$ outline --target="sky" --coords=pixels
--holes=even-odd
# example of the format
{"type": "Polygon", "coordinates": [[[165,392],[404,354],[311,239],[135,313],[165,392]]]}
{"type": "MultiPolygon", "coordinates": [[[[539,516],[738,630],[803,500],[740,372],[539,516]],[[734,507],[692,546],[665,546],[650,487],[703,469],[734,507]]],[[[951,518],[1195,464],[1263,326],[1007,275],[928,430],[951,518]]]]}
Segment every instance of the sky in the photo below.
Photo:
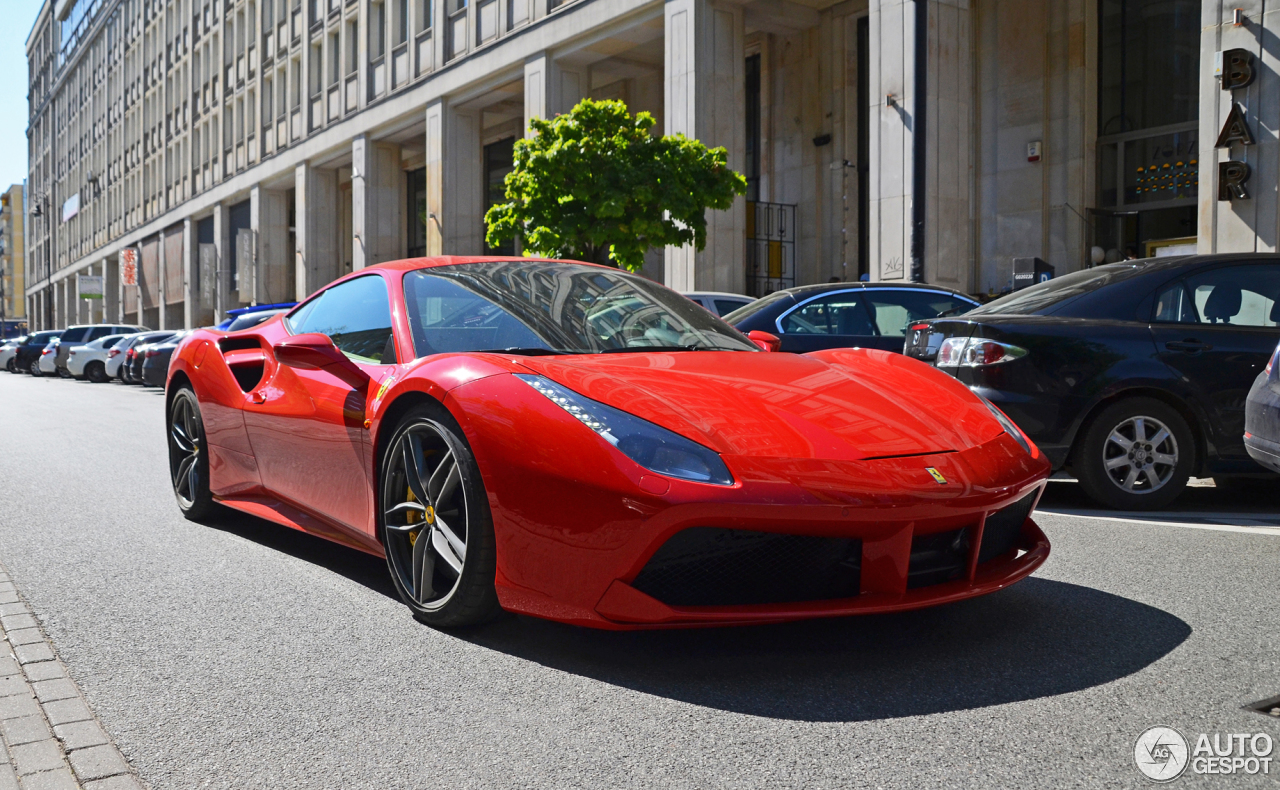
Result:
{"type": "Polygon", "coordinates": [[[0,74],[0,189],[14,183],[21,183],[27,174],[27,146],[26,131],[28,115],[27,98],[28,77],[25,50],[26,39],[34,23],[41,5],[41,0],[0,0],[0,74]]]}

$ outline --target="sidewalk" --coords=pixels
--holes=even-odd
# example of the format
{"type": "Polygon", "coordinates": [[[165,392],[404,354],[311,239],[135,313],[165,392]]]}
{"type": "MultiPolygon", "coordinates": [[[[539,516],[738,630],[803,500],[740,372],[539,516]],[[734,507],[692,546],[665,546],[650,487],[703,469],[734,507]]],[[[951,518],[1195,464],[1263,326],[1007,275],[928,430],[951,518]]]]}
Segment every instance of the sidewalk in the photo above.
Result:
{"type": "Polygon", "coordinates": [[[0,764],[0,790],[140,790],[144,787],[101,727],[26,604],[21,599],[5,567],[0,564],[0,631],[5,641],[0,643],[0,733],[3,737],[7,762],[0,764]]]}

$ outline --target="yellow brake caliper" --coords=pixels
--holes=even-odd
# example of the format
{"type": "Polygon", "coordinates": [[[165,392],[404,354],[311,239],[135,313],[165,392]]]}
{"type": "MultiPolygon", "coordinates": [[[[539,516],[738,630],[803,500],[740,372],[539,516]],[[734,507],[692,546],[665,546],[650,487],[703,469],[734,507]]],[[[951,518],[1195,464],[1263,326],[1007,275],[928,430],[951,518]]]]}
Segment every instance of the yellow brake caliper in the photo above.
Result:
{"type": "MultiPolygon", "coordinates": [[[[406,519],[411,525],[415,522],[419,515],[417,511],[409,510],[406,514],[406,519]]],[[[409,532],[409,539],[412,547],[416,542],[417,537],[421,533],[421,529],[409,532]]],[[[407,497],[409,502],[416,502],[416,499],[411,488],[407,489],[407,497]]]]}

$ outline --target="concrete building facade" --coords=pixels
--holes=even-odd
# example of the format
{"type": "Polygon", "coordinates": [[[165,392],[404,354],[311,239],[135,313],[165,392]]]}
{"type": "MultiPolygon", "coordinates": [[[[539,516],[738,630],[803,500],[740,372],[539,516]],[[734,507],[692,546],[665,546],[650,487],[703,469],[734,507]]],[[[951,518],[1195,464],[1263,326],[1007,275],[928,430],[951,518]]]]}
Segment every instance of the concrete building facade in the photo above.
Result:
{"type": "Polygon", "coordinates": [[[0,321],[23,321],[26,317],[25,260],[23,186],[16,183],[0,194],[0,321]]]}
{"type": "Polygon", "coordinates": [[[655,116],[658,129],[724,147],[751,187],[743,200],[709,217],[708,247],[654,250],[642,273],[674,287],[753,293],[827,280],[923,280],[981,294],[1008,289],[1014,257],[1042,257],[1061,275],[1107,259],[1180,250],[1276,249],[1278,160],[1274,57],[1262,44],[1280,19],[1258,1],[1224,4],[1181,0],[48,0],[29,36],[30,89],[27,308],[38,327],[104,316],[167,328],[208,324],[235,305],[300,299],[345,272],[408,255],[486,253],[482,222],[531,118],[565,112],[583,97],[616,98],[655,116]],[[98,307],[75,298],[76,274],[102,274],[108,291],[98,307]],[[1232,107],[1238,107],[1253,138],[1214,147],[1232,107]],[[1230,50],[1229,68],[1252,68],[1257,79],[1224,92],[1219,53],[1230,50]],[[1230,178],[1248,169],[1248,185],[1219,201],[1220,162],[1231,161],[1230,178]],[[120,258],[126,248],[137,251],[136,282],[120,258]]]}

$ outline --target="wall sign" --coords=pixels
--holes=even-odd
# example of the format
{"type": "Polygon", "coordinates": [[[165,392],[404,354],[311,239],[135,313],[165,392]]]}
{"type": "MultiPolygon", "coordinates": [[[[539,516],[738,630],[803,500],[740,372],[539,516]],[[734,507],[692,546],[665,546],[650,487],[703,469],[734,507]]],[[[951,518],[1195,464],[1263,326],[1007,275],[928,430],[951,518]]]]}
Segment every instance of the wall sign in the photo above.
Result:
{"type": "MultiPolygon", "coordinates": [[[[1236,89],[1244,88],[1251,84],[1256,74],[1252,53],[1243,49],[1231,49],[1221,53],[1220,75],[1223,90],[1230,92],[1236,89]]],[[[1250,198],[1245,185],[1251,174],[1249,164],[1241,161],[1229,160],[1218,163],[1218,201],[1228,201],[1250,198]]],[[[1215,143],[1215,148],[1230,148],[1231,144],[1253,145],[1255,141],[1242,108],[1233,98],[1230,111],[1215,143]]]]}

